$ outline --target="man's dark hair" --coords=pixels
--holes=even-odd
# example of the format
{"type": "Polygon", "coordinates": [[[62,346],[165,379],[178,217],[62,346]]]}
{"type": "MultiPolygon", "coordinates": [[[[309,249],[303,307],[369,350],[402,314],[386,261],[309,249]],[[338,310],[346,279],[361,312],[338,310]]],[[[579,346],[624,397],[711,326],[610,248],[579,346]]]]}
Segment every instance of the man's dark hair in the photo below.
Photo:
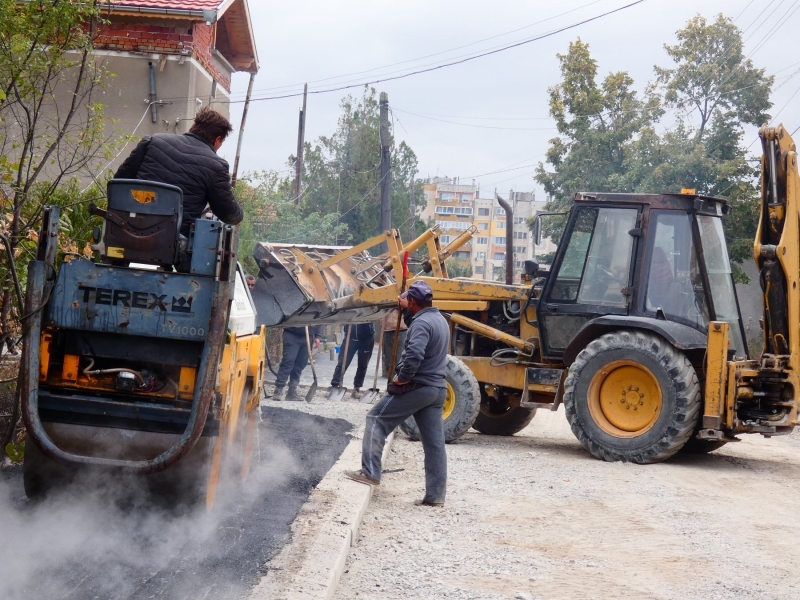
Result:
{"type": "Polygon", "coordinates": [[[203,107],[196,115],[192,126],[190,132],[203,138],[212,145],[218,136],[224,139],[232,132],[233,128],[231,124],[226,118],[216,111],[207,107],[203,107]]]}

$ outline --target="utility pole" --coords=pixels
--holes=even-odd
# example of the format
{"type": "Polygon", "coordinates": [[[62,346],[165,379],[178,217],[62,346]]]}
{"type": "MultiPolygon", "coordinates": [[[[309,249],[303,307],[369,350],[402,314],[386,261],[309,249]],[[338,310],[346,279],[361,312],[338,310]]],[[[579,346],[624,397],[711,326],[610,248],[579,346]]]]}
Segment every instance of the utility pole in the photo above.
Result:
{"type": "Polygon", "coordinates": [[[246,121],[255,77],[255,73],[251,73],[250,76],[247,93],[243,110],[242,119],[239,133],[231,183],[232,187],[235,187],[237,178],[242,144],[246,121]]]}
{"type": "Polygon", "coordinates": [[[305,124],[307,93],[307,83],[304,87],[302,108],[299,115],[298,136],[298,141],[295,165],[294,200],[295,206],[299,203],[301,191],[301,177],[303,161],[304,144],[305,124]]]}
{"type": "MultiPolygon", "coordinates": [[[[380,118],[380,130],[381,160],[380,164],[381,188],[380,229],[385,232],[391,229],[391,207],[390,144],[388,110],[389,106],[388,94],[381,91],[379,100],[380,118]]],[[[387,251],[389,246],[384,243],[382,246],[382,251],[387,251]]]]}
{"type": "Polygon", "coordinates": [[[410,200],[410,215],[411,221],[409,230],[410,234],[410,240],[416,239],[416,209],[415,200],[416,180],[415,175],[411,177],[410,200]]]}

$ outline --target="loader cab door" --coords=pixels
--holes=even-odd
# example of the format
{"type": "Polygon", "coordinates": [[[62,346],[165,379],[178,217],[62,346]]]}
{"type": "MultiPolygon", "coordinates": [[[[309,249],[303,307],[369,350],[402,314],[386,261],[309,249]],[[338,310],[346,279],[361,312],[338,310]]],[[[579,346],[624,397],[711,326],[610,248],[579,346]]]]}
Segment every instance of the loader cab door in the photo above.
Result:
{"type": "Polygon", "coordinates": [[[640,216],[640,208],[627,206],[590,206],[575,206],[572,211],[542,295],[537,312],[544,356],[553,359],[560,358],[570,342],[585,323],[601,315],[628,315],[631,294],[632,268],[638,232],[637,227],[640,216]]]}

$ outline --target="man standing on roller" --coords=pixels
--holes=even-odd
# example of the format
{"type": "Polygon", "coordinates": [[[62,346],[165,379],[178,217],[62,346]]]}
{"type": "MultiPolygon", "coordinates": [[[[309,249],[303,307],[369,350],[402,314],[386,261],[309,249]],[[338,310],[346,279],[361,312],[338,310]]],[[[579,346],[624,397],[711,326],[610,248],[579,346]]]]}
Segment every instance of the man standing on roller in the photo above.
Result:
{"type": "Polygon", "coordinates": [[[386,438],[394,429],[412,415],[418,426],[425,456],[426,494],[419,504],[431,506],[442,506],[445,502],[447,470],[443,421],[443,408],[446,395],[445,375],[450,333],[448,324],[437,308],[432,307],[433,291],[424,281],[416,281],[398,299],[399,309],[407,309],[412,318],[407,334],[404,350],[394,378],[388,387],[388,393],[368,412],[362,447],[362,468],[357,471],[346,471],[345,475],[350,479],[373,486],[380,485],[382,468],[381,461],[386,438]]]}

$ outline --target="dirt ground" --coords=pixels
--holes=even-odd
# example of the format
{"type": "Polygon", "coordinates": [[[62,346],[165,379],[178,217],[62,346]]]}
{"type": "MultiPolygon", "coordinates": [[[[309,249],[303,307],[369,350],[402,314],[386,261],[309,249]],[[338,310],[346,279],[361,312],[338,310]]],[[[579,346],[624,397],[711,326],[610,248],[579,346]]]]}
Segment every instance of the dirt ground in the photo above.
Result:
{"type": "Polygon", "coordinates": [[[335,599],[340,600],[379,598],[560,599],[787,599],[800,598],[800,581],[795,572],[800,559],[800,540],[795,529],[800,493],[800,435],[769,439],[750,435],[707,456],[680,455],[666,463],[644,466],[596,461],[573,438],[562,412],[539,412],[527,430],[513,437],[492,437],[471,433],[448,447],[449,473],[447,505],[443,508],[416,507],[413,502],[423,496],[422,447],[399,434],[385,470],[403,469],[386,475],[372,500],[335,599]]]}

